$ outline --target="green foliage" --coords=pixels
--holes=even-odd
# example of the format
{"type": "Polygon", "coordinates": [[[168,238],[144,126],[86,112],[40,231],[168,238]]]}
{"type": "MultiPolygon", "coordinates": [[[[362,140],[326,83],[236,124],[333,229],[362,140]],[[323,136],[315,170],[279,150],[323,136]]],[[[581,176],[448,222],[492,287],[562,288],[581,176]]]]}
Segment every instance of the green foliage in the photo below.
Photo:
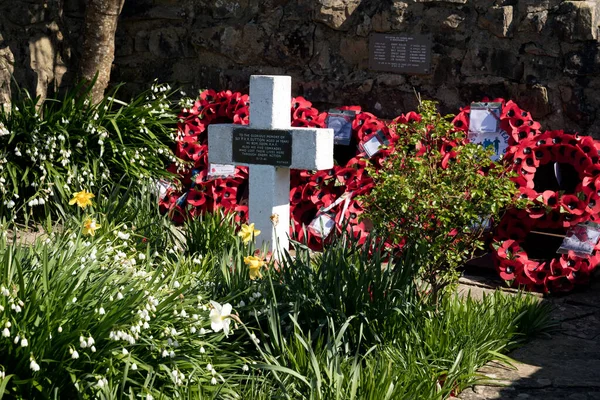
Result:
{"type": "Polygon", "coordinates": [[[223,334],[210,331],[209,300],[227,301],[211,296],[211,271],[182,254],[182,238],[175,233],[155,232],[153,226],[159,229],[165,219],[157,213],[154,196],[131,189],[112,191],[110,196],[98,196],[96,209],[87,209],[85,215],[65,220],[55,231],[44,236],[31,245],[24,245],[15,240],[7,241],[6,231],[0,238],[0,398],[4,394],[11,398],[119,398],[135,396],[158,399],[232,397],[248,377],[247,368],[241,368],[251,360],[240,354],[240,349],[249,345],[249,337],[244,333],[230,344],[223,334]],[[101,226],[93,237],[82,235],[81,221],[93,216],[101,226]]]}
{"type": "Polygon", "coordinates": [[[93,207],[75,212],[30,246],[8,239],[5,231],[0,238],[0,397],[21,398],[272,399],[443,399],[478,381],[477,369],[489,360],[511,361],[502,354],[530,337],[549,328],[548,307],[529,296],[510,297],[497,293],[480,301],[441,295],[436,308],[419,287],[417,262],[424,257],[410,248],[392,257],[376,236],[361,246],[346,235],[339,236],[319,255],[295,242],[295,258],[286,253],[280,261],[267,260],[260,279],[251,280],[245,256],[265,254],[255,250],[253,242],[244,243],[237,233],[232,215],[209,214],[188,221],[182,228],[173,227],[158,211],[154,192],[140,184],[125,186],[103,187],[96,193],[93,207]],[[211,300],[234,305],[229,336],[211,330],[211,300]],[[93,236],[85,236],[80,224],[91,217],[100,225],[93,236]]]}
{"type": "Polygon", "coordinates": [[[172,91],[166,86],[155,84],[151,89],[140,94],[127,103],[114,99],[118,87],[98,104],[90,104],[89,92],[85,92],[81,85],[71,90],[59,99],[48,99],[41,103],[24,90],[17,90],[9,109],[0,108],[0,195],[2,199],[0,217],[22,220],[65,214],[67,203],[73,193],[85,189],[89,191],[104,185],[111,185],[119,182],[125,186],[144,180],[170,175],[165,171],[168,163],[176,160],[171,149],[175,140],[177,119],[171,99],[172,91]]]}
{"type": "Polygon", "coordinates": [[[416,298],[414,280],[417,269],[412,252],[406,252],[395,258],[389,258],[381,241],[371,235],[363,245],[359,245],[350,235],[345,233],[334,239],[331,245],[327,246],[322,254],[312,254],[307,248],[295,243],[295,257],[288,255],[279,262],[279,267],[272,274],[275,283],[275,294],[282,304],[293,304],[288,311],[297,315],[298,324],[304,329],[315,330],[326,329],[330,319],[337,327],[353,317],[350,328],[354,333],[363,327],[367,345],[382,342],[388,334],[393,335],[393,327],[387,326],[392,316],[414,310],[410,305],[416,298]]]}
{"type": "Polygon", "coordinates": [[[496,292],[479,300],[455,296],[441,298],[437,311],[432,307],[428,309],[417,301],[410,302],[408,307],[412,312],[387,316],[388,324],[379,327],[383,332],[393,324],[396,328],[393,335],[381,335],[387,339],[377,345],[363,346],[368,339],[365,334],[376,321],[363,319],[358,329],[351,329],[358,317],[353,316],[340,323],[334,322],[340,318],[333,313],[319,329],[301,328],[299,321],[308,310],[301,310],[294,316],[281,317],[276,310],[285,306],[271,298],[271,303],[267,310],[268,334],[263,335],[265,363],[256,366],[267,371],[279,371],[277,379],[263,382],[258,391],[255,387],[243,397],[263,399],[285,397],[296,399],[445,399],[478,382],[482,378],[476,371],[486,363],[493,360],[511,365],[512,360],[503,355],[528,339],[551,328],[548,318],[549,306],[528,295],[511,296],[496,292]],[[288,333],[285,326],[292,328],[288,333]]]}
{"type": "Polygon", "coordinates": [[[476,249],[482,249],[484,244],[482,235],[486,221],[496,222],[501,211],[514,203],[516,190],[503,166],[490,162],[491,152],[478,145],[467,143],[464,132],[455,130],[450,121],[452,116],[442,116],[437,112],[435,103],[423,101],[418,109],[423,119],[406,124],[400,124],[397,128],[400,138],[395,147],[395,151],[389,156],[380,171],[369,170],[376,184],[372,192],[363,197],[368,218],[389,235],[395,243],[404,245],[423,257],[417,262],[421,265],[422,279],[431,285],[435,299],[440,290],[457,279],[456,268],[472,257],[476,249]]]}

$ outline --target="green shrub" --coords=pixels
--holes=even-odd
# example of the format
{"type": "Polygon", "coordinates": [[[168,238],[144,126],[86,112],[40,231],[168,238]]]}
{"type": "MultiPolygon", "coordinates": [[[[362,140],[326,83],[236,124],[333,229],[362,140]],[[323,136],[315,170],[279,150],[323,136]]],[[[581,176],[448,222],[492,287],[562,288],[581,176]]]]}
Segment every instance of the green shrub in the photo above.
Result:
{"type": "Polygon", "coordinates": [[[76,87],[59,99],[48,99],[40,104],[38,98],[32,98],[25,90],[17,91],[8,110],[0,109],[0,193],[2,204],[0,208],[0,218],[24,220],[33,217],[61,214],[72,194],[83,189],[91,190],[100,186],[119,182],[126,186],[133,182],[167,176],[166,166],[176,159],[172,151],[175,139],[177,118],[174,105],[170,99],[173,92],[167,86],[154,84],[151,89],[140,94],[127,103],[115,99],[118,87],[98,104],[91,104],[87,92],[81,93],[82,87],[76,87]]]}
{"type": "Polygon", "coordinates": [[[363,197],[367,216],[396,243],[411,249],[421,257],[417,262],[421,267],[421,278],[430,285],[435,301],[440,290],[457,279],[456,268],[472,257],[475,251],[484,247],[483,234],[487,219],[493,223],[504,209],[514,204],[516,189],[504,167],[490,161],[491,152],[478,145],[467,143],[464,132],[455,130],[450,120],[452,116],[442,116],[437,112],[435,102],[422,101],[419,108],[422,120],[398,125],[396,129],[400,137],[395,146],[395,150],[383,163],[383,167],[378,171],[371,167],[369,171],[375,182],[374,190],[363,197]]]}

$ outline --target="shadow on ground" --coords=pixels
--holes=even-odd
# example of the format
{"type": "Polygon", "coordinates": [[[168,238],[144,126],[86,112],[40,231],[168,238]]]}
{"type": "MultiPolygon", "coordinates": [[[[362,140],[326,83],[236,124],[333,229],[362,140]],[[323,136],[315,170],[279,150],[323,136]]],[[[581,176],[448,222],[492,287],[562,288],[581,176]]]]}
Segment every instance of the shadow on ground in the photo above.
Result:
{"type": "MultiPolygon", "coordinates": [[[[487,364],[479,372],[494,380],[489,384],[482,384],[466,390],[458,398],[465,400],[499,399],[590,400],[600,400],[600,279],[596,278],[594,283],[587,289],[561,297],[548,297],[541,300],[551,302],[554,306],[552,317],[560,325],[560,330],[547,338],[538,338],[509,354],[517,362],[514,369],[499,364],[487,364]]],[[[480,275],[461,279],[460,290],[464,292],[470,291],[476,295],[492,290],[502,283],[490,277],[480,275]]]]}

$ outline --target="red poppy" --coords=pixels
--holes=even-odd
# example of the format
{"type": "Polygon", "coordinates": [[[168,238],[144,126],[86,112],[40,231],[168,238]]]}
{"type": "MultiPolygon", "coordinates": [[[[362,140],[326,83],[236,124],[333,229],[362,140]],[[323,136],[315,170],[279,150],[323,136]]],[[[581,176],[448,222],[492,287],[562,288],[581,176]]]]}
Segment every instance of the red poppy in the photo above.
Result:
{"type": "Polygon", "coordinates": [[[317,171],[315,174],[310,177],[310,180],[318,184],[326,184],[330,182],[333,178],[335,178],[337,170],[341,169],[340,168],[339,166],[334,166],[334,167],[330,169],[317,171]]]}
{"type": "Polygon", "coordinates": [[[527,259],[526,254],[522,250],[519,244],[516,240],[510,240],[510,239],[502,242],[496,251],[496,256],[506,259],[513,259],[522,258],[527,259]]]}
{"type": "Polygon", "coordinates": [[[469,118],[467,113],[466,112],[462,112],[455,116],[455,117],[452,122],[455,128],[466,132],[468,130],[469,122],[469,118]]]}
{"type": "Polygon", "coordinates": [[[300,96],[293,98],[291,104],[292,110],[296,110],[300,108],[308,108],[312,107],[312,103],[301,96],[300,96]]]}
{"type": "Polygon", "coordinates": [[[244,125],[248,125],[249,123],[249,108],[247,105],[236,110],[234,115],[233,118],[233,123],[235,124],[244,125]]]}
{"type": "Polygon", "coordinates": [[[552,208],[556,208],[560,206],[559,197],[559,196],[558,192],[553,191],[549,190],[547,190],[542,193],[542,200],[545,205],[552,208]]]}
{"type": "Polygon", "coordinates": [[[301,200],[302,202],[302,195],[303,187],[299,186],[296,186],[291,188],[290,193],[290,203],[293,204],[298,204],[301,200]]]}
{"type": "Polygon", "coordinates": [[[196,188],[192,188],[188,193],[187,199],[187,203],[195,207],[199,207],[204,206],[204,205],[207,201],[207,195],[206,191],[196,188]]]}
{"type": "Polygon", "coordinates": [[[235,113],[240,107],[240,101],[242,97],[241,93],[240,92],[236,92],[231,94],[231,95],[228,99],[226,109],[226,115],[231,116],[233,116],[235,113]]]}
{"type": "Polygon", "coordinates": [[[352,123],[352,128],[354,132],[358,132],[362,126],[362,125],[368,121],[376,118],[373,114],[366,112],[361,112],[356,116],[352,123]]]}
{"type": "Polygon", "coordinates": [[[510,281],[514,280],[518,274],[522,272],[523,268],[523,263],[519,260],[511,260],[505,259],[507,260],[502,260],[499,264],[497,268],[499,272],[500,276],[503,280],[510,281]]]}
{"type": "Polygon", "coordinates": [[[244,205],[238,205],[234,208],[235,214],[235,218],[236,222],[240,223],[244,223],[248,221],[248,206],[244,205]]]}
{"type": "Polygon", "coordinates": [[[359,223],[359,219],[360,215],[365,211],[358,201],[354,200],[351,200],[344,214],[344,220],[351,225],[355,225],[359,223]]]}
{"type": "Polygon", "coordinates": [[[388,136],[387,132],[387,128],[385,124],[381,121],[377,119],[371,119],[365,121],[357,132],[357,137],[360,142],[365,138],[381,130],[381,134],[387,137],[388,136]]]}
{"type": "Polygon", "coordinates": [[[532,201],[536,201],[539,197],[539,193],[532,189],[525,187],[520,187],[519,190],[519,197],[522,199],[528,199],[532,201]]]}
{"type": "Polygon", "coordinates": [[[336,178],[342,185],[346,185],[348,181],[352,181],[358,172],[358,170],[353,168],[351,168],[345,167],[347,168],[342,168],[337,170],[336,173],[336,178]]]}
{"type": "Polygon", "coordinates": [[[579,216],[583,214],[587,205],[575,195],[568,194],[563,196],[560,200],[561,206],[568,212],[575,215],[579,216]]]}

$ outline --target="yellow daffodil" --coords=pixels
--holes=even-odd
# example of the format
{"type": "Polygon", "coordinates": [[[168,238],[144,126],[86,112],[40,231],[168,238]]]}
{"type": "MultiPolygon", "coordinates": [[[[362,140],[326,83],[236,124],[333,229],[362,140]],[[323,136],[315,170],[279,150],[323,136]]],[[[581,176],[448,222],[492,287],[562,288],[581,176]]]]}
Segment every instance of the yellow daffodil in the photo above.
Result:
{"type": "Polygon", "coordinates": [[[76,204],[83,209],[84,209],[88,206],[92,205],[91,199],[95,197],[94,194],[90,193],[85,190],[82,190],[82,191],[75,193],[73,198],[70,200],[69,204],[71,205],[76,204]]]}
{"type": "Polygon", "coordinates": [[[249,268],[250,279],[253,280],[262,278],[262,275],[260,271],[261,267],[266,263],[260,258],[255,256],[248,256],[243,258],[245,263],[249,268]]]}
{"type": "Polygon", "coordinates": [[[249,225],[246,224],[242,225],[240,232],[237,235],[241,237],[244,244],[248,244],[254,237],[258,236],[261,232],[262,231],[254,229],[254,223],[253,223],[249,225]]]}
{"type": "Polygon", "coordinates": [[[85,235],[94,236],[97,229],[101,227],[101,225],[97,224],[95,220],[93,219],[88,219],[84,222],[83,227],[83,234],[85,235]]]}

